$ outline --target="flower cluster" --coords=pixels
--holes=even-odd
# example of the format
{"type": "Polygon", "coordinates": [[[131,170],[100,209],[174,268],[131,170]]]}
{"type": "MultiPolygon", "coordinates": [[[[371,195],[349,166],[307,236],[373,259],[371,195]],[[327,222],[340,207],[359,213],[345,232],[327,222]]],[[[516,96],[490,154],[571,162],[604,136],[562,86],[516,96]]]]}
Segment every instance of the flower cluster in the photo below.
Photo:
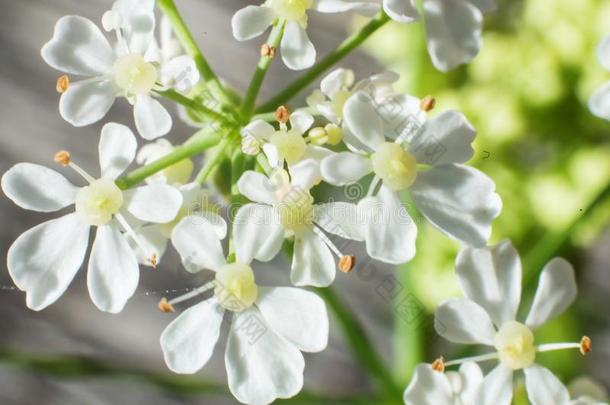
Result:
{"type": "MultiPolygon", "coordinates": [[[[412,0],[352,2],[337,0],[272,0],[237,11],[232,20],[233,35],[240,41],[255,38],[272,26],[271,36],[261,49],[261,61],[243,100],[216,77],[191,37],[171,0],[157,0],[164,15],[156,41],[155,0],[117,0],[101,19],[103,29],[117,37],[113,46],[94,22],[82,17],[66,15],[57,22],[52,39],[42,48],[42,58],[54,69],[83,78],[73,83],[66,74],[57,81],[60,116],[78,128],[102,120],[118,96],[133,104],[135,127],[143,139],[156,141],[140,146],[129,127],[111,122],[103,126],[99,143],[100,177],[92,176],[67,150],[54,155],[58,165],[71,168],[85,180],[79,187],[51,168],[20,162],[3,175],[1,187],[7,197],[24,209],[47,213],[73,206],[74,211],[25,231],[8,250],[7,267],[17,287],[26,292],[26,305],[40,311],[60,299],[86,258],[91,226],[97,230],[88,261],[87,283],[92,302],[102,311],[119,313],[137,289],[141,265],[157,268],[170,245],[178,252],[187,273],[210,271],[213,279],[183,296],[160,300],[159,310],[172,314],[184,301],[200,300],[177,316],[162,333],[160,343],[168,368],[177,373],[195,373],[206,365],[214,350],[224,318],[232,318],[225,354],[229,390],[241,403],[264,404],[297,395],[303,387],[304,352],[321,352],[328,344],[329,324],[325,301],[303,287],[329,287],[341,273],[350,273],[357,265],[349,241],[362,242],[369,257],[393,265],[409,262],[415,255],[418,228],[412,214],[419,212],[427,222],[463,246],[457,260],[457,278],[467,298],[448,300],[436,309],[437,332],[452,342],[493,346],[494,352],[462,360],[419,365],[403,398],[407,404],[509,404],[512,399],[513,371],[524,369],[529,397],[535,405],[572,403],[567,390],[550,371],[534,363],[538,353],[576,347],[586,354],[592,342],[535,344],[533,330],[566,309],[577,295],[573,269],[565,260],[555,258],[544,268],[531,311],[523,323],[515,321],[521,296],[521,264],[510,242],[487,248],[494,222],[503,206],[492,179],[466,163],[473,157],[474,128],[461,111],[436,111],[436,100],[430,96],[421,98],[395,90],[397,75],[388,71],[357,81],[351,69],[337,68],[326,75],[304,104],[292,111],[283,105],[254,115],[254,101],[278,45],[286,67],[297,70],[313,66],[317,53],[306,32],[310,10],[326,13],[355,12],[370,18],[378,27],[391,20],[407,24],[420,18],[412,0]],[[277,257],[284,247],[290,254],[290,287],[259,286],[256,267],[277,257]],[[166,98],[179,104],[182,114],[200,130],[179,147],[160,137],[171,133],[172,117],[157,99],[166,98]],[[322,183],[328,187],[367,185],[367,193],[337,201],[319,196],[322,183]],[[499,365],[485,376],[476,362],[497,360],[499,365]],[[205,163],[196,176],[192,157],[206,152],[205,163]],[[444,368],[460,364],[459,370],[443,374],[444,368]],[[141,167],[125,174],[134,161],[141,167]]],[[[494,8],[493,0],[423,0],[429,51],[435,65],[443,71],[474,58],[481,44],[482,13],[494,8]]],[[[592,108],[604,116],[604,93],[593,97],[592,108]]]]}

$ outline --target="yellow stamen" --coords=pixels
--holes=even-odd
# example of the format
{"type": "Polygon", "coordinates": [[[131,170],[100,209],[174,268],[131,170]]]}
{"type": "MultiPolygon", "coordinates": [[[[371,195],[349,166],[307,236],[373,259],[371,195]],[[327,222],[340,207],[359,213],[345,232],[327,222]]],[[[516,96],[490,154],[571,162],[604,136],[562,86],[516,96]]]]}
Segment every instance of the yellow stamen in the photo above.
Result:
{"type": "Polygon", "coordinates": [[[66,75],[62,75],[64,76],[59,77],[56,83],[56,89],[58,93],[64,93],[68,90],[70,83],[69,77],[66,75]]]}
{"type": "Polygon", "coordinates": [[[149,260],[150,263],[153,268],[156,269],[157,267],[158,262],[158,258],[156,254],[153,254],[151,258],[149,260]]]}
{"type": "Polygon", "coordinates": [[[430,95],[428,95],[421,100],[420,105],[420,109],[425,112],[429,112],[435,108],[436,102],[435,98],[430,95]]]}
{"type": "Polygon", "coordinates": [[[265,43],[261,47],[261,56],[266,57],[272,58],[274,57],[276,52],[276,48],[269,45],[265,43]]]}
{"type": "Polygon", "coordinates": [[[174,313],[175,311],[174,307],[168,302],[166,298],[162,298],[158,304],[158,308],[161,312],[166,313],[174,313]]]}
{"type": "Polygon", "coordinates": [[[583,336],[580,342],[580,351],[583,356],[586,355],[592,351],[592,340],[588,337],[587,336],[583,336]]]}
{"type": "Polygon", "coordinates": [[[356,260],[355,256],[349,255],[345,255],[340,258],[338,264],[340,271],[347,273],[351,272],[354,268],[356,264],[356,260]]]}
{"type": "Polygon", "coordinates": [[[445,369],[445,366],[444,357],[441,356],[433,362],[431,366],[433,370],[434,370],[440,373],[444,373],[445,369]]]}
{"type": "Polygon", "coordinates": [[[71,161],[70,156],[71,156],[69,152],[65,150],[61,150],[55,154],[54,159],[55,162],[65,167],[69,165],[71,161]]]}
{"type": "Polygon", "coordinates": [[[282,105],[278,107],[275,113],[275,117],[278,122],[284,124],[285,124],[289,121],[291,113],[290,112],[287,107],[286,107],[282,105]]]}

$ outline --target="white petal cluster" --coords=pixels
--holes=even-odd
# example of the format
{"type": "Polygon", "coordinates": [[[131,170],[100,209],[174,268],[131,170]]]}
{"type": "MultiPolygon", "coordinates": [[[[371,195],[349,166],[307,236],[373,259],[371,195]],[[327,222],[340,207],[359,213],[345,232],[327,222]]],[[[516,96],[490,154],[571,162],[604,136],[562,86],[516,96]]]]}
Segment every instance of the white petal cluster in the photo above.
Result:
{"type": "MultiPolygon", "coordinates": [[[[595,115],[606,120],[610,120],[610,82],[608,82],[594,92],[589,100],[589,110],[595,115]]],[[[597,49],[597,57],[599,62],[604,69],[610,71],[610,37],[606,37],[599,45],[597,49]]]]}

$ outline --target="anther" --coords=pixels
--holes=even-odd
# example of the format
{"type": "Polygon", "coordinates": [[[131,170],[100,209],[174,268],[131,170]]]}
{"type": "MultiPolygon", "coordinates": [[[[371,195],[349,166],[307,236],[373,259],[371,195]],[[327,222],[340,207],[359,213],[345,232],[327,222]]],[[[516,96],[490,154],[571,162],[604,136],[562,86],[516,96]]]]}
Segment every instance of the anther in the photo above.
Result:
{"type": "Polygon", "coordinates": [[[592,341],[589,337],[585,336],[583,336],[580,342],[580,351],[583,356],[584,356],[591,352],[592,348],[592,341]]]}
{"type": "Polygon", "coordinates": [[[275,117],[278,122],[282,124],[286,124],[289,120],[291,114],[287,107],[286,107],[282,105],[278,107],[275,113],[275,117]]]}
{"type": "Polygon", "coordinates": [[[420,105],[420,109],[425,112],[429,112],[435,108],[436,102],[435,98],[429,95],[428,95],[421,100],[420,105]]]}
{"type": "Polygon", "coordinates": [[[71,161],[69,152],[65,150],[64,150],[57,152],[54,157],[54,161],[59,164],[65,167],[69,165],[71,161]]]}
{"type": "Polygon", "coordinates": [[[153,254],[149,260],[150,263],[153,268],[156,269],[157,267],[158,262],[158,258],[156,254],[153,254]]]}
{"type": "Polygon", "coordinates": [[[339,270],[345,273],[347,273],[351,272],[354,268],[356,264],[356,260],[355,256],[349,255],[345,255],[340,258],[338,262],[338,266],[339,270]]]}
{"type": "Polygon", "coordinates": [[[261,47],[261,56],[264,57],[274,58],[276,52],[276,48],[269,45],[265,43],[261,47]]]}
{"type": "Polygon", "coordinates": [[[65,93],[68,89],[70,84],[69,77],[66,75],[62,75],[64,76],[59,77],[56,83],[56,89],[58,93],[65,93]]]}
{"type": "Polygon", "coordinates": [[[162,298],[158,304],[158,308],[161,312],[166,313],[174,313],[175,311],[174,307],[168,302],[166,298],[162,298]]]}
{"type": "Polygon", "coordinates": [[[437,359],[431,364],[432,369],[440,373],[444,373],[445,369],[445,365],[444,356],[443,358],[442,356],[437,359]]]}

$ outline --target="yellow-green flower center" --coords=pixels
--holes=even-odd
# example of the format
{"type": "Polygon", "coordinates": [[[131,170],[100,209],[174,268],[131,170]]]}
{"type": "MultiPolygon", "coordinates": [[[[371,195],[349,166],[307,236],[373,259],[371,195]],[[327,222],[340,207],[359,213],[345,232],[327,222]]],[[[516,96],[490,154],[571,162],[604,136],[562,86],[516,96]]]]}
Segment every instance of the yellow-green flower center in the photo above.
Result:
{"type": "Polygon", "coordinates": [[[306,14],[307,10],[313,6],[313,0],[268,0],[267,5],[274,10],[279,17],[291,21],[300,21],[306,18],[306,14]]]}
{"type": "Polygon", "coordinates": [[[331,107],[333,112],[337,117],[339,119],[343,119],[343,109],[345,104],[352,94],[352,92],[345,90],[339,90],[333,97],[331,103],[331,107]]]}
{"type": "Polygon", "coordinates": [[[534,336],[531,330],[525,325],[515,321],[511,321],[504,324],[497,333],[494,340],[494,345],[498,352],[499,356],[501,362],[514,370],[530,367],[535,362],[536,350],[534,344],[534,336]]]}
{"type": "Polygon", "coordinates": [[[252,306],[257,299],[258,291],[252,268],[248,265],[238,262],[224,265],[216,274],[216,284],[214,294],[221,306],[228,310],[235,312],[240,312],[252,306]]]}
{"type": "Polygon", "coordinates": [[[417,173],[416,166],[416,160],[414,156],[405,150],[399,144],[386,142],[380,146],[371,158],[374,172],[380,178],[387,187],[394,191],[404,190],[413,184],[416,178],[417,173]]]}
{"type": "Polygon", "coordinates": [[[123,204],[123,195],[121,191],[112,180],[101,178],[93,182],[88,186],[81,188],[76,197],[75,206],[77,214],[87,223],[94,226],[99,226],[107,224],[112,218],[112,216],[118,212],[123,204]]]}
{"type": "Polygon", "coordinates": [[[120,89],[124,90],[127,95],[138,95],[147,94],[151,91],[157,80],[158,74],[156,67],[152,63],[146,62],[144,58],[140,55],[134,54],[128,54],[117,59],[113,66],[114,78],[117,85],[120,89]]]}
{"type": "Polygon", "coordinates": [[[280,158],[285,159],[288,164],[293,164],[298,162],[302,158],[305,153],[307,146],[306,142],[301,134],[297,131],[292,129],[288,131],[278,131],[273,134],[270,139],[270,143],[276,147],[280,158]]]}
{"type": "Polygon", "coordinates": [[[313,204],[314,200],[310,193],[296,188],[290,188],[280,200],[281,201],[278,206],[278,210],[281,223],[284,229],[298,233],[312,227],[313,223],[313,204]]]}

